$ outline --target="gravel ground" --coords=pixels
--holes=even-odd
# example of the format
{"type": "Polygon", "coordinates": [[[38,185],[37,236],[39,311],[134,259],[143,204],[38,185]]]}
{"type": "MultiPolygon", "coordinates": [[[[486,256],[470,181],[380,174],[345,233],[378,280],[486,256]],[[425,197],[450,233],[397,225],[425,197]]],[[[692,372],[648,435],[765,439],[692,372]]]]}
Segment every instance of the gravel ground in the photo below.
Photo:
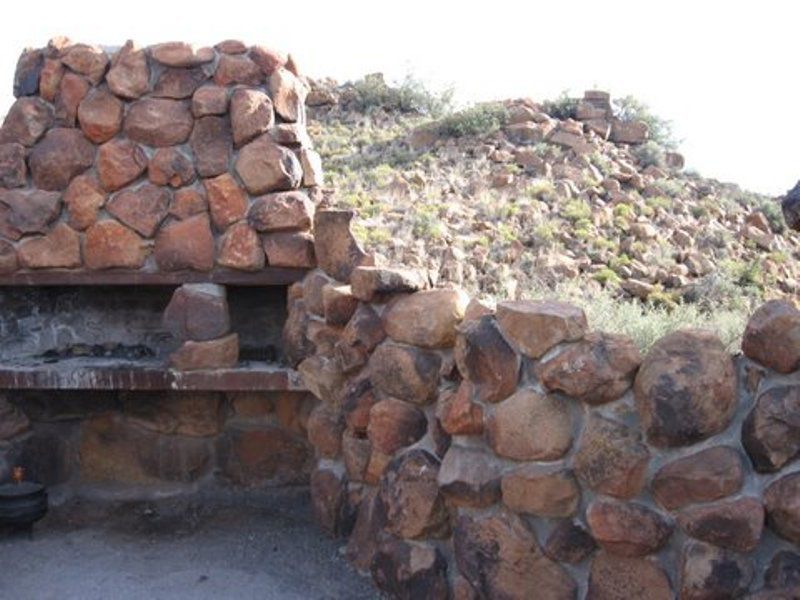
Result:
{"type": "Polygon", "coordinates": [[[105,502],[73,500],[53,509],[37,526],[32,540],[0,533],[0,599],[19,600],[78,599],[82,600],[263,599],[343,599],[354,600],[378,598],[369,580],[359,576],[340,553],[341,544],[324,537],[313,523],[307,490],[284,490],[267,494],[227,495],[221,493],[146,502],[105,502]]]}

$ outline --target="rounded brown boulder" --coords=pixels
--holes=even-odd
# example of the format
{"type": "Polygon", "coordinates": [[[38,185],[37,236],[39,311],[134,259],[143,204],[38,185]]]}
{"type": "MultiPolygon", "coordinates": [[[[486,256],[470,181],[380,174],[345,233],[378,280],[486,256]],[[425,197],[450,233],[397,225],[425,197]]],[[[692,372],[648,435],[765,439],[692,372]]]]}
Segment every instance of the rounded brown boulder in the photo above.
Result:
{"type": "Polygon", "coordinates": [[[657,512],[641,504],[607,499],[599,499],[592,502],[587,509],[586,518],[593,537],[605,550],[614,554],[630,557],[646,555],[655,552],[665,545],[672,532],[672,524],[657,512]]]}
{"type": "Polygon", "coordinates": [[[68,185],[71,179],[93,165],[95,154],[95,148],[84,136],[79,130],[67,128],[56,128],[49,131],[30,153],[28,161],[34,184],[40,189],[51,191],[58,190],[64,190],[68,185]]]}
{"type": "Polygon", "coordinates": [[[654,559],[646,558],[628,558],[615,556],[601,551],[592,562],[588,585],[587,600],[630,600],[636,598],[652,600],[669,600],[675,597],[672,592],[669,580],[664,571],[654,559]]]}
{"type": "Polygon", "coordinates": [[[717,336],[711,332],[703,330],[683,330],[668,335],[656,342],[642,363],[634,383],[635,398],[642,424],[651,444],[661,447],[673,447],[693,444],[722,431],[729,425],[736,407],[736,380],[732,359],[717,336]]]}
{"type": "Polygon", "coordinates": [[[464,292],[458,289],[435,289],[421,291],[395,299],[388,307],[383,318],[385,331],[394,341],[429,348],[441,348],[454,346],[456,335],[456,328],[463,318],[469,299],[464,292]]]}
{"type": "Polygon", "coordinates": [[[792,473],[775,481],[766,488],[764,497],[768,526],[782,537],[796,543],[800,543],[800,473],[792,473]]]}
{"type": "Polygon", "coordinates": [[[742,340],[742,351],[748,357],[780,373],[787,374],[800,368],[800,311],[791,300],[772,300],[761,306],[750,318],[742,340]]]}

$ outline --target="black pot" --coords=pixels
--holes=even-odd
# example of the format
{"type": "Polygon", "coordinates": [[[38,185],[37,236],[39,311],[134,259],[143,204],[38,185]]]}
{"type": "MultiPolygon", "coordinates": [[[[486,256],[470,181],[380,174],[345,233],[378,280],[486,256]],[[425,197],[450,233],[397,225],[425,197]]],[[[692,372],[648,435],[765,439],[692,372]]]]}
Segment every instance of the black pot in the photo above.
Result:
{"type": "Polygon", "coordinates": [[[0,485],[0,524],[15,529],[24,529],[29,528],[37,521],[44,517],[48,509],[48,497],[45,488],[42,484],[26,481],[19,483],[13,483],[0,485]]]}

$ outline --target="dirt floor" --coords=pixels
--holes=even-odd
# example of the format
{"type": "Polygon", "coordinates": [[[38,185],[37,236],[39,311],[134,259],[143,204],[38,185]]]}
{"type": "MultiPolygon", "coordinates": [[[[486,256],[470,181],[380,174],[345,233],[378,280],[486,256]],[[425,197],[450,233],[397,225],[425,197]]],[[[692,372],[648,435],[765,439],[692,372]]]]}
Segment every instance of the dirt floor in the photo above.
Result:
{"type": "Polygon", "coordinates": [[[105,502],[73,500],[55,508],[37,525],[32,539],[0,533],[0,600],[78,600],[267,599],[359,599],[377,598],[369,580],[358,576],[341,554],[341,542],[332,541],[319,532],[312,520],[307,490],[291,490],[262,494],[213,494],[147,502],[105,502]]]}

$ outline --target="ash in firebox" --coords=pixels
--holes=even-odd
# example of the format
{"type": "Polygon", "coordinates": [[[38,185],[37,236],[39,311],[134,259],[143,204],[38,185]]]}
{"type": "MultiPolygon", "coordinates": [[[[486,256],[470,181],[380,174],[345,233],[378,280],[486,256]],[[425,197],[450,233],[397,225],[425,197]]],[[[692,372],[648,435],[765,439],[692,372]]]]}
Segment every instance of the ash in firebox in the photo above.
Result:
{"type": "Polygon", "coordinates": [[[76,344],[65,348],[49,350],[38,356],[46,363],[54,363],[65,359],[90,357],[95,358],[108,358],[126,360],[133,360],[151,358],[156,356],[155,350],[140,344],[133,345],[115,344],[76,344]]]}

